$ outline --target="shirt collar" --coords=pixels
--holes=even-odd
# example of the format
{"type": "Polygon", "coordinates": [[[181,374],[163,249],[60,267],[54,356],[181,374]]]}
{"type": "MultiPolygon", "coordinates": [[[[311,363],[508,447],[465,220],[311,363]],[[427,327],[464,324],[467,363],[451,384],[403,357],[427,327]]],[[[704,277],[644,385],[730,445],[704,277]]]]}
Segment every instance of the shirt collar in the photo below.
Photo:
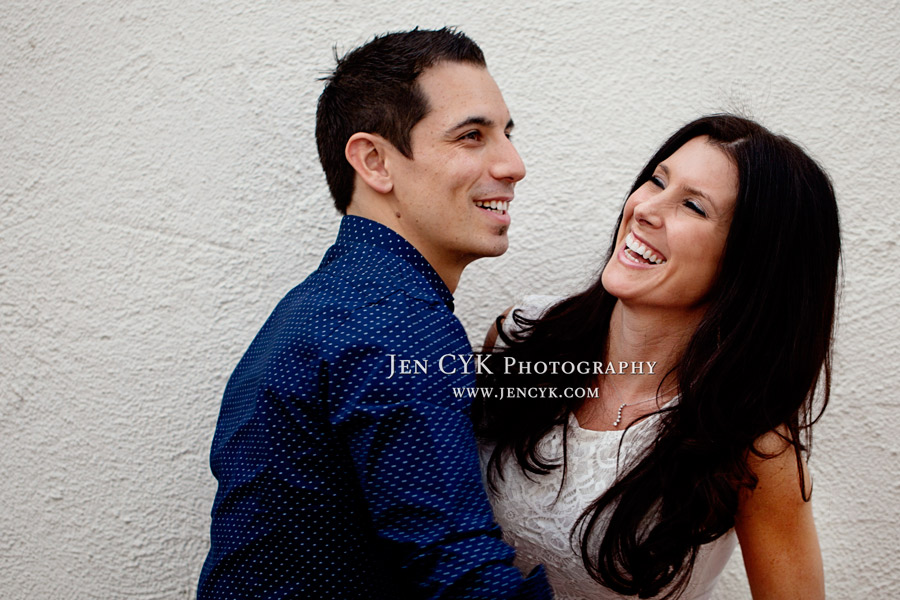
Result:
{"type": "Polygon", "coordinates": [[[416,268],[425,278],[451,312],[454,310],[454,300],[452,294],[438,274],[430,264],[407,240],[391,229],[377,222],[359,216],[347,215],[342,218],[336,244],[367,244],[390,252],[402,258],[416,268]]]}

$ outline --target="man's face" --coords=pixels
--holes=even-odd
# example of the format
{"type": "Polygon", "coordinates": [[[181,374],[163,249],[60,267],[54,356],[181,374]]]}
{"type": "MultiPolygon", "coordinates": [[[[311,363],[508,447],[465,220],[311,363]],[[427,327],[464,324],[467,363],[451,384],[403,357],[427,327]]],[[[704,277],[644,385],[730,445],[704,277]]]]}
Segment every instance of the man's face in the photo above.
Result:
{"type": "Polygon", "coordinates": [[[512,122],[499,89],[486,69],[466,63],[442,62],[422,73],[417,80],[428,101],[429,113],[411,129],[412,159],[407,158],[396,152],[392,154],[393,191],[397,200],[396,209],[402,235],[417,248],[440,274],[460,270],[476,258],[501,255],[508,247],[507,231],[510,223],[509,202],[513,199],[515,183],[525,176],[525,167],[509,138],[512,122]]]}

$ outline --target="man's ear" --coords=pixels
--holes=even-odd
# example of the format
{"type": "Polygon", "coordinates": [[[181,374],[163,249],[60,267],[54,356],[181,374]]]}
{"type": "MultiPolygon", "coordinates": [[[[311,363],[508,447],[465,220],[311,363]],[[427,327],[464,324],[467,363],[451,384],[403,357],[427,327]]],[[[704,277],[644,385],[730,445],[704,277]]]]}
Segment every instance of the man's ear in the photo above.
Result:
{"type": "Polygon", "coordinates": [[[350,137],[345,147],[345,157],[356,172],[370,188],[382,194],[389,193],[393,188],[393,182],[385,163],[387,147],[389,143],[379,135],[362,132],[357,132],[350,137]]]}

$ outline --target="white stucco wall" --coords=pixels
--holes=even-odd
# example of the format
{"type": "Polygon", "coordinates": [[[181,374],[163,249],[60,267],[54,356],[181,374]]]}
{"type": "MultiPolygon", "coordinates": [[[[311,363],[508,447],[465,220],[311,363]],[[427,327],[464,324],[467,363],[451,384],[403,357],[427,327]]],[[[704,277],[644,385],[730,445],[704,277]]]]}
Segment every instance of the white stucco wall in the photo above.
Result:
{"type": "MultiPolygon", "coordinates": [[[[685,2],[524,0],[513,3],[336,0],[193,2],[158,0],[61,2],[5,0],[0,6],[0,560],[0,598],[184,598],[192,596],[208,542],[208,516],[216,486],[206,463],[222,391],[237,360],[279,298],[314,268],[338,227],[316,156],[312,127],[320,74],[332,67],[331,46],[345,51],[381,31],[457,24],[481,44],[517,122],[516,143],[530,171],[517,190],[509,254],[470,266],[457,293],[457,312],[476,341],[497,312],[525,293],[575,291],[596,272],[617,210],[631,179],[658,144],[682,123],[702,113],[739,108],[802,143],[833,175],[842,211],[845,283],[838,330],[832,404],[818,427],[811,465],[815,480],[814,504],[831,598],[890,599],[900,596],[897,458],[900,447],[898,352],[898,186],[900,138],[900,3],[895,1],[685,2]]],[[[750,598],[737,556],[719,592],[722,599],[750,598]]]]}

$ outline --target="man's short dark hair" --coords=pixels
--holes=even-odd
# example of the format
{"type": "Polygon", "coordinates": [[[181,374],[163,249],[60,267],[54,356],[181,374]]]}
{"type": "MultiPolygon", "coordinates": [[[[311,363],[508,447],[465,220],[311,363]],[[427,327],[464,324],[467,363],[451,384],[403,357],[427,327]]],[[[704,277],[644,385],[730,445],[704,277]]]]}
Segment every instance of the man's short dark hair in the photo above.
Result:
{"type": "Polygon", "coordinates": [[[350,137],[357,132],[378,134],[387,140],[406,157],[412,158],[410,131],[431,109],[416,80],[422,72],[442,61],[463,62],[485,67],[485,60],[481,49],[466,35],[451,28],[436,30],[417,30],[390,33],[376,37],[371,41],[339,58],[332,74],[324,79],[328,82],[318,101],[316,124],[316,137],[319,155],[337,210],[345,214],[353,193],[355,172],[345,157],[345,147],[350,137]]]}

